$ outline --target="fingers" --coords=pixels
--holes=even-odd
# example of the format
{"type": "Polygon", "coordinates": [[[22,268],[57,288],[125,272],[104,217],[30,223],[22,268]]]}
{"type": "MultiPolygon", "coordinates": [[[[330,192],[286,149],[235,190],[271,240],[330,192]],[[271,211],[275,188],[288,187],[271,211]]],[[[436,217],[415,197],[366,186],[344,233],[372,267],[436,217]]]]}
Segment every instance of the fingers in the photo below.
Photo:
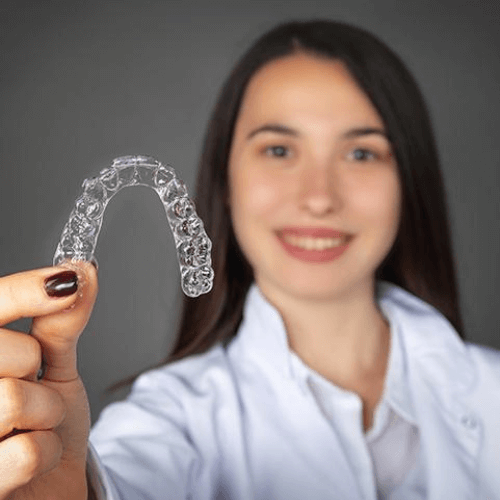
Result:
{"type": "Polygon", "coordinates": [[[90,416],[85,390],[76,370],[76,346],[78,338],[88,322],[98,290],[96,270],[91,264],[82,262],[26,272],[0,278],[0,326],[22,317],[34,317],[30,335],[0,328],[0,499],[12,498],[13,491],[23,498],[34,490],[42,498],[47,498],[62,481],[66,481],[64,488],[77,483],[75,491],[81,486],[78,481],[83,480],[90,416]],[[43,358],[46,362],[46,378],[36,382],[36,376],[43,358]],[[46,281],[51,282],[53,294],[47,294],[46,281]],[[68,273],[69,268],[74,271],[78,279],[68,273]],[[77,472],[72,476],[68,471],[73,468],[77,472]],[[50,278],[59,275],[57,281],[50,278]],[[62,281],[60,274],[65,271],[62,281]]]}
{"type": "Polygon", "coordinates": [[[50,314],[69,307],[75,302],[78,295],[74,294],[64,297],[50,297],[47,293],[45,287],[45,281],[55,275],[69,269],[59,266],[27,271],[6,276],[0,278],[0,326],[24,317],[32,317],[41,315],[50,314]]]}
{"type": "Polygon", "coordinates": [[[41,347],[38,341],[29,335],[4,329],[0,329],[0,379],[5,377],[20,378],[30,380],[36,380],[36,375],[40,367],[42,358],[41,347]]]}
{"type": "Polygon", "coordinates": [[[45,473],[56,467],[59,463],[63,454],[63,447],[61,439],[54,430],[64,420],[66,411],[63,399],[57,391],[42,384],[13,378],[1,378],[0,383],[0,498],[12,491],[29,483],[32,479],[45,473]],[[21,429],[31,429],[25,431],[21,429]]]}
{"type": "Polygon", "coordinates": [[[15,435],[5,440],[0,443],[0,498],[9,493],[27,484],[34,478],[52,470],[59,464],[63,453],[62,442],[54,431],[33,431],[15,435]]]}
{"type": "Polygon", "coordinates": [[[63,421],[66,412],[64,401],[58,391],[39,383],[12,378],[1,378],[0,383],[0,440],[11,433],[14,429],[21,430],[25,429],[34,430],[49,430],[55,428],[63,421]]]}
{"type": "Polygon", "coordinates": [[[22,317],[34,317],[31,330],[32,336],[40,343],[46,364],[45,377],[50,380],[59,381],[73,380],[78,377],[76,370],[76,346],[78,338],[89,320],[98,290],[96,268],[90,263],[84,262],[66,263],[62,266],[52,267],[18,273],[0,278],[0,325],[8,323],[22,317]],[[75,271],[77,278],[77,286],[68,274],[68,270],[75,271]],[[47,291],[46,283],[51,285],[51,297],[47,291]],[[59,296],[69,291],[69,296],[59,296]]]}
{"type": "Polygon", "coordinates": [[[96,269],[90,263],[82,262],[74,266],[79,278],[78,291],[70,307],[47,314],[35,317],[32,322],[31,335],[40,343],[46,363],[45,378],[52,381],[66,381],[73,380],[78,377],[76,365],[76,347],[78,339],[89,319],[96,299],[98,289],[96,269]]]}

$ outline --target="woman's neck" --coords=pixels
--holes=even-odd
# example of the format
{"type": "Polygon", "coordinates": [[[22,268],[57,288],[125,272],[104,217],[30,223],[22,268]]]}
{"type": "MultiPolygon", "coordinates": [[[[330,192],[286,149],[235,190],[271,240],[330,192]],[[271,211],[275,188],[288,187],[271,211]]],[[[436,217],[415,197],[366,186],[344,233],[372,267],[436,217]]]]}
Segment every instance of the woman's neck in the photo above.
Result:
{"type": "Polygon", "coordinates": [[[374,298],[374,284],[370,287],[364,287],[341,298],[337,297],[329,301],[308,300],[260,288],[264,294],[280,313],[284,322],[290,347],[308,366],[339,387],[358,393],[364,403],[364,409],[368,411],[377,404],[382,392],[386,373],[390,342],[390,326],[378,308],[374,298]]]}

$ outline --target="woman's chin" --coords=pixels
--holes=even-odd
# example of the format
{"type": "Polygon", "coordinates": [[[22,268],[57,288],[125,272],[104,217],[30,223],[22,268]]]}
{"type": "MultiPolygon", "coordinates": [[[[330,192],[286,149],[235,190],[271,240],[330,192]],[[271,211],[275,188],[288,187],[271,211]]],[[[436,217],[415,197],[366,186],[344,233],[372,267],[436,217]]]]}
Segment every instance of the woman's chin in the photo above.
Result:
{"type": "Polygon", "coordinates": [[[340,297],[346,285],[337,280],[333,282],[322,279],[312,280],[310,276],[301,277],[296,275],[291,279],[284,279],[273,281],[260,281],[257,277],[256,282],[264,293],[282,298],[288,297],[303,301],[324,302],[334,300],[340,297]]]}

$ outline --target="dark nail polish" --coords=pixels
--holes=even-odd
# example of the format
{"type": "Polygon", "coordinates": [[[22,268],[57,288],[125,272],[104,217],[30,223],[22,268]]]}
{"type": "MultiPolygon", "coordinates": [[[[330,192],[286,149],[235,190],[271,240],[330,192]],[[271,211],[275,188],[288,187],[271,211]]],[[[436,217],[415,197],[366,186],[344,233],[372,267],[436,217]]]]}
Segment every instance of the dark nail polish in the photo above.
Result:
{"type": "Polygon", "coordinates": [[[78,287],[78,279],[76,273],[73,271],[63,271],[45,280],[45,287],[47,294],[51,297],[63,297],[68,296],[73,294],[77,291],[78,287]]]}

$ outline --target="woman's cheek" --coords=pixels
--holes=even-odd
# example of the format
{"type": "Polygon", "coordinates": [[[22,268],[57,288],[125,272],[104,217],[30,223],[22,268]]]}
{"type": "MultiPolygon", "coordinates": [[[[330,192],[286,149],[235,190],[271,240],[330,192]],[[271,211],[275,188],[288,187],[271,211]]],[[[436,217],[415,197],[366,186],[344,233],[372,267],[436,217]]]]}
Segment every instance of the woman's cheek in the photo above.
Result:
{"type": "Polygon", "coordinates": [[[374,218],[378,218],[380,223],[390,224],[399,211],[400,195],[399,183],[395,175],[389,172],[385,172],[359,183],[349,186],[349,191],[353,194],[352,198],[358,211],[374,218]]]}
{"type": "Polygon", "coordinates": [[[393,245],[399,227],[401,195],[397,180],[389,178],[379,184],[377,188],[365,193],[358,197],[358,213],[364,214],[364,219],[366,224],[366,228],[376,242],[375,243],[385,255],[393,245]]]}
{"type": "Polygon", "coordinates": [[[279,206],[284,194],[283,189],[274,181],[264,176],[264,177],[254,178],[248,178],[242,187],[241,192],[245,199],[245,204],[248,215],[253,215],[259,217],[275,211],[276,207],[279,206]]]}
{"type": "Polygon", "coordinates": [[[279,204],[280,192],[276,188],[276,187],[270,184],[263,183],[256,186],[252,194],[252,203],[254,207],[256,212],[260,215],[265,215],[270,213],[274,213],[275,209],[279,204]]]}

